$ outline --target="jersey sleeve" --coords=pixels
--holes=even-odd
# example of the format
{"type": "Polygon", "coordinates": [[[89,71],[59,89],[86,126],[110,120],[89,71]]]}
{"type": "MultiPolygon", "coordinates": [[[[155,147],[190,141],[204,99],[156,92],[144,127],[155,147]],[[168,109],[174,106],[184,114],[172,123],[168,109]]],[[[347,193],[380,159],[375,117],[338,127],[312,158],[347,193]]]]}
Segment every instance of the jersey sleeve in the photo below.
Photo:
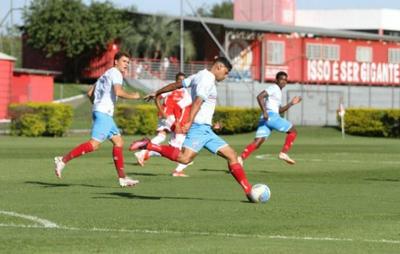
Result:
{"type": "Polygon", "coordinates": [[[111,83],[113,86],[116,85],[122,85],[123,83],[123,77],[121,73],[117,69],[113,69],[110,74],[110,77],[111,83]]]}
{"type": "Polygon", "coordinates": [[[195,75],[196,74],[192,75],[186,78],[182,81],[182,86],[186,88],[191,86],[192,84],[192,82],[195,76],[195,75]]]}

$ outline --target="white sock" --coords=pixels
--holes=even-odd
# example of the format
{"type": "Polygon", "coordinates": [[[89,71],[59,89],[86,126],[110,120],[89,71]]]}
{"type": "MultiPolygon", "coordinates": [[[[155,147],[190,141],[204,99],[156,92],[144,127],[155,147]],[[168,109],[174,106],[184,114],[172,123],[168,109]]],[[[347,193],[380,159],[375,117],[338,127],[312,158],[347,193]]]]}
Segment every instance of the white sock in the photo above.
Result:
{"type": "Polygon", "coordinates": [[[184,169],[189,165],[185,164],[178,163],[176,169],[175,170],[176,172],[180,172],[184,170],[184,169]]]}
{"type": "Polygon", "coordinates": [[[166,137],[167,136],[161,133],[158,133],[155,137],[151,139],[151,143],[159,145],[157,144],[160,144],[165,141],[166,137]]]}
{"type": "Polygon", "coordinates": [[[162,155],[160,153],[153,151],[149,151],[149,157],[159,157],[162,155]]]}

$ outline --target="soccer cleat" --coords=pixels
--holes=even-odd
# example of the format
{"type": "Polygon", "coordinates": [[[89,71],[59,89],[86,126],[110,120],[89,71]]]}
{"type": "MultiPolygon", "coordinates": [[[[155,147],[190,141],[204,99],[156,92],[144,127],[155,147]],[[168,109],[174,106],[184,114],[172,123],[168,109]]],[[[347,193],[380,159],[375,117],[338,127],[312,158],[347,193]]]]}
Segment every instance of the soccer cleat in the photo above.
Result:
{"type": "Polygon", "coordinates": [[[122,187],[129,187],[134,186],[140,182],[137,180],[132,179],[128,177],[124,177],[126,178],[119,178],[119,185],[122,187]]]}
{"type": "Polygon", "coordinates": [[[64,170],[65,164],[62,159],[64,158],[62,156],[58,156],[54,158],[55,166],[55,175],[59,178],[63,177],[62,176],[61,177],[62,173],[63,168],[64,170]]]}
{"type": "Polygon", "coordinates": [[[150,139],[149,139],[146,137],[142,139],[137,141],[133,141],[129,148],[129,151],[134,151],[144,149],[146,149],[147,145],[150,143],[150,139]]]}
{"type": "Polygon", "coordinates": [[[240,156],[237,157],[238,162],[242,167],[244,162],[242,157],[240,156]]]}
{"type": "Polygon", "coordinates": [[[179,171],[173,171],[172,174],[173,177],[189,177],[189,175],[186,175],[183,171],[177,172],[179,171]]]}
{"type": "Polygon", "coordinates": [[[279,157],[278,155],[279,159],[283,160],[289,164],[293,165],[294,163],[295,165],[295,161],[288,156],[288,154],[281,152],[280,151],[279,157]]]}
{"type": "Polygon", "coordinates": [[[143,152],[141,151],[137,151],[139,152],[135,152],[134,154],[137,160],[137,163],[141,166],[143,167],[144,165],[144,161],[145,161],[143,152]]]}

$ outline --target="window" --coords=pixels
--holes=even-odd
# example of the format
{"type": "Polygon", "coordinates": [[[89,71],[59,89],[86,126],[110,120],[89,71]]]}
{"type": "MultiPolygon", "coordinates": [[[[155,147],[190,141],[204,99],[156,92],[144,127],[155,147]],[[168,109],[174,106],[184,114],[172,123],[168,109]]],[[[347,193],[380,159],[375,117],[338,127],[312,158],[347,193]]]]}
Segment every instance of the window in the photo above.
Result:
{"type": "Polygon", "coordinates": [[[285,63],[285,53],[284,49],[285,45],[284,42],[278,41],[267,41],[267,64],[277,65],[281,65],[285,63]]]}
{"type": "Polygon", "coordinates": [[[373,48],[369,47],[358,46],[356,49],[356,61],[361,62],[372,62],[372,49],[373,48]]]}
{"type": "Polygon", "coordinates": [[[389,48],[388,51],[388,61],[389,63],[398,64],[400,63],[400,48],[389,48]]]}
{"type": "Polygon", "coordinates": [[[324,44],[308,43],[306,46],[306,54],[308,59],[317,59],[328,60],[332,60],[336,61],[339,60],[340,53],[340,49],[339,45],[329,44],[324,44]]]}

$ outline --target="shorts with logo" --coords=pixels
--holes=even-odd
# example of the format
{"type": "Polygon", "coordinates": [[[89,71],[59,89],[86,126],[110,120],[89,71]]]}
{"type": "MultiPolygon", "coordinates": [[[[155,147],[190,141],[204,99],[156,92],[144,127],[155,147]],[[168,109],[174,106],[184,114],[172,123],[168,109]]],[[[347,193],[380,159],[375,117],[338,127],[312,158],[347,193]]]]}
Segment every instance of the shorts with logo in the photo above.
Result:
{"type": "Polygon", "coordinates": [[[287,132],[292,128],[293,124],[287,120],[281,117],[279,113],[273,112],[268,112],[268,121],[266,121],[262,118],[260,119],[256,133],[256,138],[266,138],[270,136],[272,130],[276,130],[280,132],[287,132]]]}
{"type": "Polygon", "coordinates": [[[224,140],[214,133],[210,125],[204,124],[199,124],[193,123],[186,136],[186,138],[183,144],[183,147],[187,148],[197,153],[204,147],[211,152],[215,154],[223,147],[228,145],[224,140]]]}
{"type": "Polygon", "coordinates": [[[120,135],[120,132],[114,121],[112,116],[109,115],[101,112],[96,111],[92,112],[92,121],[93,119],[91,137],[95,140],[101,142],[105,141],[107,139],[111,139],[112,137],[116,135],[120,135]]]}

